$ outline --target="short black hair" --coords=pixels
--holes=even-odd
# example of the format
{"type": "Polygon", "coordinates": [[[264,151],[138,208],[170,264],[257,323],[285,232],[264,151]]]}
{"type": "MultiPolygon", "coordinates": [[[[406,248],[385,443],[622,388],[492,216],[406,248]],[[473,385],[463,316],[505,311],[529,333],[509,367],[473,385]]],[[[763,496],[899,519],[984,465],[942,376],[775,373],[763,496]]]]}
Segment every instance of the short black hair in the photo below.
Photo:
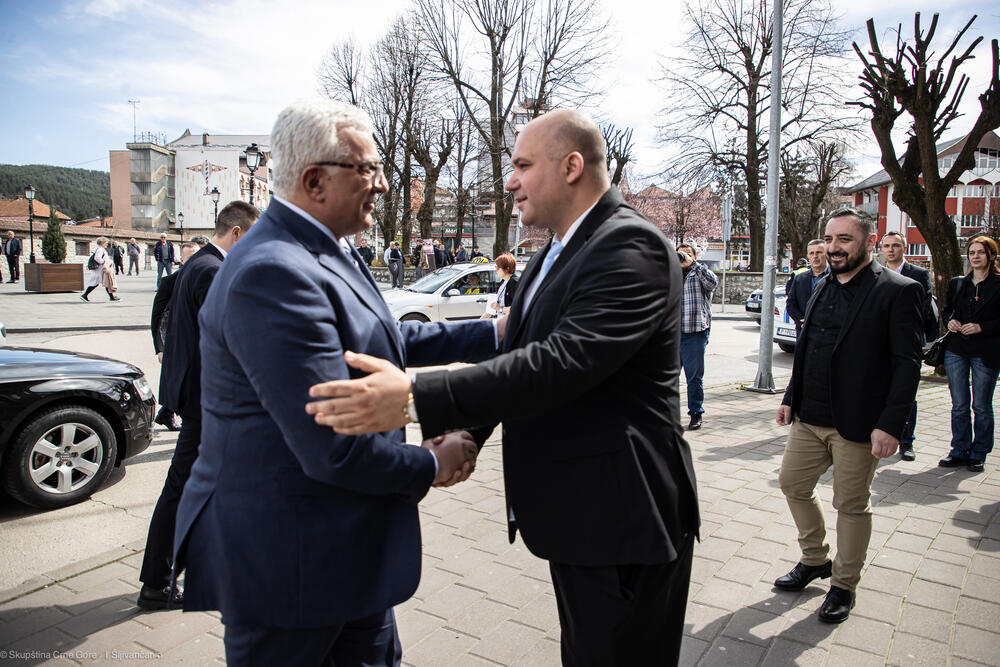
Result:
{"type": "Polygon", "coordinates": [[[836,218],[851,216],[855,217],[858,225],[864,236],[869,236],[875,233],[875,224],[873,219],[866,213],[853,207],[841,207],[831,213],[828,220],[832,220],[836,218]]]}
{"type": "Polygon", "coordinates": [[[235,200],[226,205],[218,214],[215,226],[215,236],[222,236],[226,234],[234,227],[240,227],[243,233],[248,231],[260,215],[260,211],[248,203],[241,200],[235,200]]]}

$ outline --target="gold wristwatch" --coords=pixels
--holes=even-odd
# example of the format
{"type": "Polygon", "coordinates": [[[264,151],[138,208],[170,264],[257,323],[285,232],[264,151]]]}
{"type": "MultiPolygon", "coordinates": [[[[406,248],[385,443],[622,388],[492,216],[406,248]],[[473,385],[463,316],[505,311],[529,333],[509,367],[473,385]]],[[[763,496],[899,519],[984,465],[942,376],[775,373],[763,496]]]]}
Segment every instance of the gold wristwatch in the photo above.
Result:
{"type": "Polygon", "coordinates": [[[409,393],[407,402],[404,411],[405,416],[412,422],[417,423],[419,421],[412,389],[409,393]]]}

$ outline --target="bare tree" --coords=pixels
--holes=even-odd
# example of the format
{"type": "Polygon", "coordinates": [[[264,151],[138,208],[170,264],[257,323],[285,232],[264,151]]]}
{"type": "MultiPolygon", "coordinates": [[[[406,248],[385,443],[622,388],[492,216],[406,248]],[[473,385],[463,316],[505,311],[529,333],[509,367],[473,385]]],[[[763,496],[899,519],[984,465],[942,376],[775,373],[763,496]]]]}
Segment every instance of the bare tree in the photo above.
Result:
{"type": "Polygon", "coordinates": [[[888,59],[881,51],[873,19],[866,21],[870,50],[864,54],[856,42],[853,48],[865,66],[861,77],[866,99],[851,103],[869,110],[872,114],[871,127],[881,151],[881,162],[893,183],[893,201],[912,220],[927,242],[932,256],[937,297],[943,303],[949,278],[961,274],[963,266],[954,221],[945,213],[945,198],[964,172],[973,168],[975,151],[985,134],[1000,127],[1000,90],[998,40],[992,39],[992,76],[987,90],[980,96],[981,112],[949,169],[939,166],[936,143],[959,114],[958,107],[970,81],[964,73],[956,79],[959,68],[973,57],[973,51],[984,38],[979,36],[963,51],[955,51],[976,15],[961,29],[941,56],[937,57],[930,49],[938,21],[936,12],[927,33],[922,32],[919,11],[914,18],[914,41],[911,47],[902,37],[901,24],[896,31],[896,55],[888,59]],[[904,111],[911,117],[910,136],[900,159],[890,136],[895,123],[904,111]]]}
{"type": "MultiPolygon", "coordinates": [[[[420,124],[411,135],[410,151],[424,172],[422,201],[416,215],[421,239],[431,238],[439,175],[446,164],[455,146],[457,129],[454,123],[441,120],[441,126],[428,128],[427,124],[420,124]]],[[[443,227],[446,221],[441,221],[443,227]]]]}
{"type": "MultiPolygon", "coordinates": [[[[474,194],[476,190],[476,182],[474,177],[470,178],[469,171],[470,167],[474,170],[476,157],[473,140],[476,131],[459,101],[454,107],[453,111],[455,118],[455,147],[450,172],[456,199],[456,238],[460,243],[464,234],[464,221],[469,214],[476,215],[474,194]]],[[[479,244],[474,237],[473,244],[479,244]]]]}
{"type": "Polygon", "coordinates": [[[783,153],[780,162],[781,174],[779,216],[779,231],[791,248],[793,260],[807,257],[807,248],[809,241],[820,236],[820,224],[824,211],[831,211],[837,206],[831,186],[846,177],[852,168],[845,158],[845,145],[834,142],[815,141],[793,153],[783,153]]]}
{"type": "Polygon", "coordinates": [[[515,125],[538,115],[558,102],[578,102],[591,94],[587,87],[593,72],[607,52],[604,27],[595,0],[415,0],[420,30],[439,75],[453,85],[481,141],[482,151],[489,160],[489,179],[480,184],[480,193],[486,191],[496,206],[496,226],[493,252],[495,256],[507,250],[511,203],[504,193],[505,168],[516,130],[515,125]]]}
{"type": "MultiPolygon", "coordinates": [[[[681,163],[695,169],[738,170],[746,185],[748,225],[751,243],[751,270],[762,270],[764,237],[762,194],[768,149],[767,115],[771,104],[769,87],[772,41],[771,0],[691,0],[685,10],[692,28],[684,44],[684,55],[662,65],[663,79],[670,100],[663,111],[667,120],[661,128],[664,141],[680,147],[681,163]]],[[[785,0],[783,4],[782,135],[783,149],[790,150],[799,142],[828,138],[856,131],[857,121],[844,114],[841,104],[847,87],[843,64],[849,34],[838,29],[828,0],[785,0]]]]}
{"type": "Polygon", "coordinates": [[[602,134],[606,143],[606,149],[607,165],[612,184],[618,186],[624,176],[626,166],[635,159],[633,155],[634,145],[632,139],[633,132],[632,128],[619,128],[612,124],[608,124],[602,128],[602,134]],[[612,170],[612,161],[615,165],[612,170]]]}

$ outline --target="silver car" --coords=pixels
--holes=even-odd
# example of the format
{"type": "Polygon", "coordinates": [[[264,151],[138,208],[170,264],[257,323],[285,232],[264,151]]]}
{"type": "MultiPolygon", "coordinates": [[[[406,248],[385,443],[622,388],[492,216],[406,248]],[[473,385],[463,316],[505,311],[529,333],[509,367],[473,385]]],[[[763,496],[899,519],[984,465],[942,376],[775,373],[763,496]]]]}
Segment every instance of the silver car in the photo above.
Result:
{"type": "MultiPolygon", "coordinates": [[[[431,272],[407,287],[381,292],[391,313],[397,320],[428,322],[454,321],[480,318],[486,311],[487,303],[495,298],[501,281],[497,275],[495,263],[460,263],[446,266],[431,272]]],[[[515,275],[519,276],[523,267],[518,265],[515,275]]]]}

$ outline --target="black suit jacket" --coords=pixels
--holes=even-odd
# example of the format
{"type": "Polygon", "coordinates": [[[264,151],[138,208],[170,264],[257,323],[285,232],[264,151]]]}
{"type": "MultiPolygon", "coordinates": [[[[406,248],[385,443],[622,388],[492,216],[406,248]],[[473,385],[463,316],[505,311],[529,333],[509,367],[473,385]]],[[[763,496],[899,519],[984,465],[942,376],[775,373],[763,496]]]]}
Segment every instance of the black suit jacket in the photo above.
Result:
{"type": "Polygon", "coordinates": [[[812,272],[811,268],[806,271],[792,276],[786,285],[786,311],[795,324],[797,331],[800,326],[800,321],[804,318],[806,309],[813,290],[812,279],[812,272]]]}
{"type": "MultiPolygon", "coordinates": [[[[1000,278],[994,276],[980,283],[979,300],[973,304],[971,318],[961,323],[973,322],[981,325],[982,333],[966,337],[964,348],[973,350],[989,368],[1000,368],[1000,278]]],[[[963,297],[963,293],[970,294],[975,290],[971,275],[951,278],[946,297],[946,305],[941,309],[942,319],[946,324],[950,319],[955,319],[955,310],[958,300],[963,297]]],[[[949,348],[953,345],[949,342],[949,348]]]]}
{"type": "Polygon", "coordinates": [[[900,274],[917,282],[923,288],[922,303],[922,330],[926,340],[932,340],[938,337],[939,328],[937,318],[934,314],[932,304],[932,291],[929,270],[920,267],[904,261],[900,274]]]}
{"type": "Polygon", "coordinates": [[[164,348],[160,384],[160,403],[184,417],[200,418],[201,412],[199,333],[198,312],[204,302],[210,286],[223,260],[221,252],[210,242],[189,259],[179,274],[170,303],[171,308],[164,348]]]}
{"type": "MultiPolygon", "coordinates": [[[[873,429],[878,428],[898,438],[909,416],[918,386],[922,343],[921,287],[913,281],[883,267],[874,260],[862,270],[862,281],[834,347],[831,359],[831,410],[838,433],[848,441],[869,442],[873,429]]],[[[817,285],[810,299],[795,351],[792,375],[781,403],[791,406],[793,415],[797,413],[801,401],[805,358],[810,332],[810,318],[815,302],[837,276],[831,275],[817,285]]]]}
{"type": "Polygon", "coordinates": [[[486,433],[502,418],[504,469],[507,500],[527,547],[537,556],[561,563],[590,566],[635,563],[665,563],[674,559],[681,541],[698,530],[699,520],[694,473],[689,448],[682,436],[678,395],[681,273],[675,250],[665,236],[625,203],[616,188],[609,189],[582,222],[525,309],[524,299],[551,244],[529,261],[514,299],[500,357],[457,371],[419,374],[414,381],[414,397],[425,439],[453,428],[487,426],[486,433]]]}
{"type": "Polygon", "coordinates": [[[179,270],[163,277],[154,297],[151,312],[151,323],[150,327],[154,345],[154,351],[158,353],[162,352],[168,323],[171,298],[176,280],[180,274],[179,270]]]}

